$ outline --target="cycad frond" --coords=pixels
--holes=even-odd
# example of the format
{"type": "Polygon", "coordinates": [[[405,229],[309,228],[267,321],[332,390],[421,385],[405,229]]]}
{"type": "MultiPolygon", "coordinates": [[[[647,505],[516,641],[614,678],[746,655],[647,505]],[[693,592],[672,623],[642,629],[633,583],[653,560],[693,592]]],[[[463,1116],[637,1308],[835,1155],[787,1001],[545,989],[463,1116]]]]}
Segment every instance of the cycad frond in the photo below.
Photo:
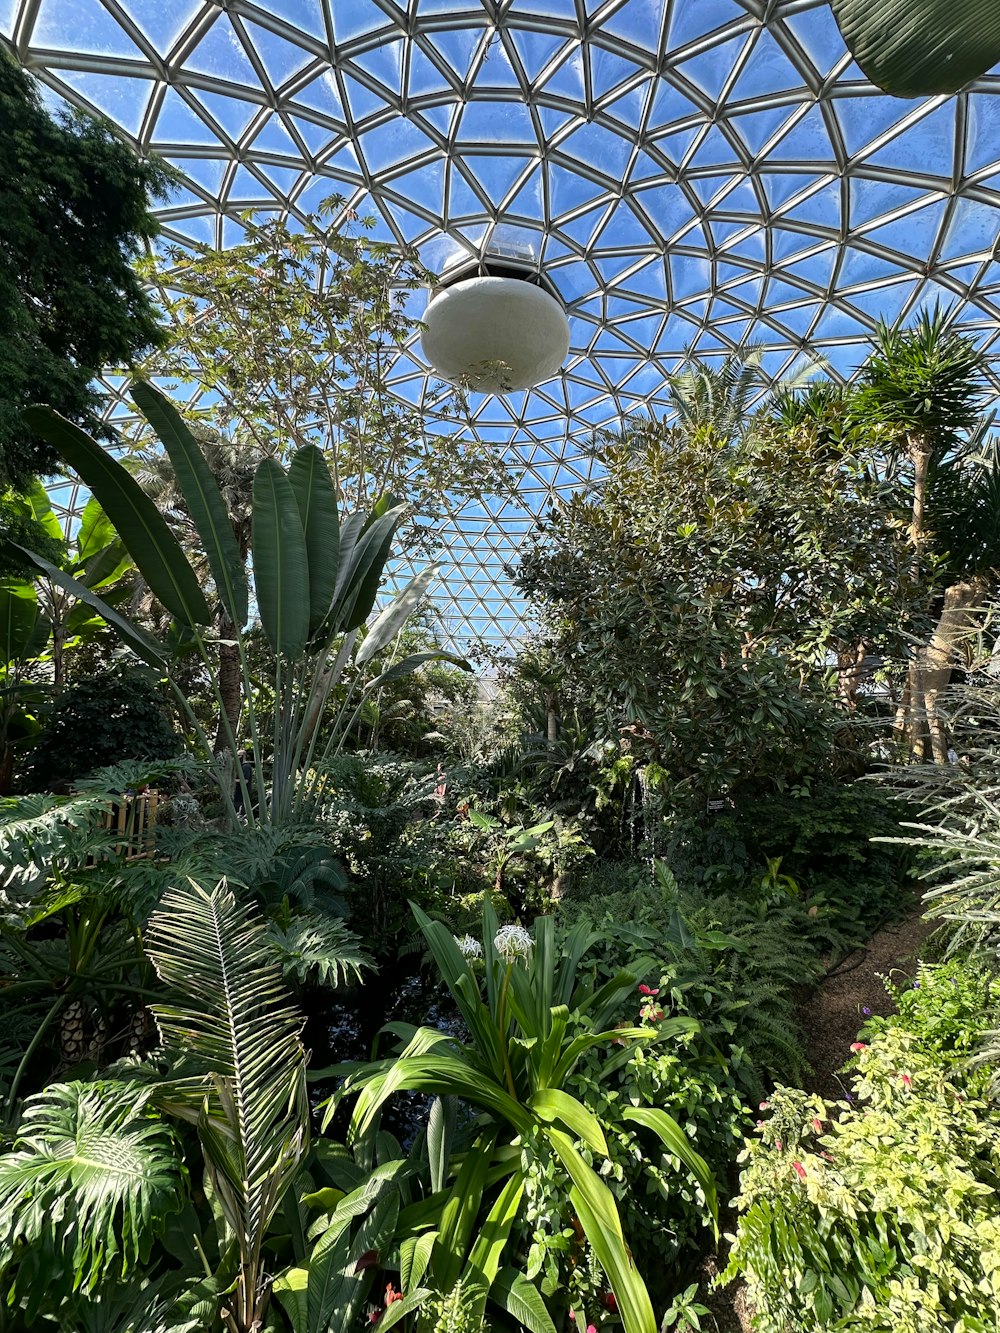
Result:
{"type": "Polygon", "coordinates": [[[177,1003],[153,1007],[164,1047],[194,1073],[175,1084],[168,1096],[171,1110],[197,1124],[207,1165],[241,1254],[239,1327],[250,1327],[268,1299],[260,1255],[266,1229],[309,1144],[304,1052],[299,1037],[302,1017],[291,1003],[263,925],[252,910],[238,904],[224,881],[208,892],[191,880],[185,887],[169,890],[150,922],[146,948],[161,979],[181,997],[177,1003]]]}
{"type": "Polygon", "coordinates": [[[27,1102],[14,1150],[0,1157],[0,1252],[6,1260],[18,1253],[13,1292],[26,1301],[26,1316],[51,1299],[55,1285],[90,1292],[100,1283],[116,1283],[147,1260],[153,1239],[162,1228],[167,1214],[182,1207],[184,1172],[174,1133],[148,1105],[152,1091],[124,1083],[77,1082],[53,1085],[27,1102]]]}
{"type": "Polygon", "coordinates": [[[344,925],[343,921],[315,911],[302,915],[293,916],[285,926],[270,922],[267,933],[274,954],[280,963],[284,976],[334,987],[346,982],[352,977],[360,982],[362,970],[373,967],[372,961],[361,946],[358,936],[344,925]]]}

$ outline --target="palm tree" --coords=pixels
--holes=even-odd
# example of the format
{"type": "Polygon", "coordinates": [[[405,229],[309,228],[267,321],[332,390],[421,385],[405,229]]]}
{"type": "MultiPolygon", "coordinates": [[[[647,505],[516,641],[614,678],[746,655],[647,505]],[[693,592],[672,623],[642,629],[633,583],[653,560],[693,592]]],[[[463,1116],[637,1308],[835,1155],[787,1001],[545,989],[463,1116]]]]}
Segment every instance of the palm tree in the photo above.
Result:
{"type": "Polygon", "coordinates": [[[969,338],[950,327],[949,313],[936,306],[908,330],[881,324],[849,409],[855,427],[883,440],[897,468],[909,470],[912,501],[910,529],[914,579],[925,578],[931,561],[947,557],[945,572],[947,579],[939,620],[930,642],[917,648],[912,655],[897,720],[897,733],[914,757],[947,763],[948,743],[936,711],[937,694],[949,675],[961,634],[969,627],[971,610],[979,604],[985,590],[984,573],[1000,563],[1000,551],[994,545],[993,524],[980,522],[978,536],[970,521],[976,513],[983,520],[982,488],[994,485],[991,469],[974,466],[973,457],[984,393],[981,375],[985,358],[969,338]]]}

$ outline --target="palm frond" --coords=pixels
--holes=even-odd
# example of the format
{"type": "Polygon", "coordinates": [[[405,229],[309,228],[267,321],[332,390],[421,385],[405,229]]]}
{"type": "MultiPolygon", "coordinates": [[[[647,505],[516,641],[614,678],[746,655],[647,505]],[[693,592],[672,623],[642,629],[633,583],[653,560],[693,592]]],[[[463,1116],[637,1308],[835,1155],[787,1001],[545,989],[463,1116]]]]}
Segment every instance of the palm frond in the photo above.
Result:
{"type": "Polygon", "coordinates": [[[116,1283],[147,1262],[151,1246],[169,1214],[181,1207],[185,1190],[184,1170],[175,1134],[149,1105],[151,1090],[124,1083],[78,1082],[53,1085],[27,1102],[14,1150],[0,1158],[0,1262],[14,1265],[13,1294],[25,1302],[25,1316],[51,1300],[54,1287],[91,1293],[99,1284],[116,1283]]]}
{"type": "Polygon", "coordinates": [[[187,885],[169,890],[148,926],[147,949],[159,976],[178,995],[176,1002],[152,1008],[164,1046],[190,1076],[178,1080],[166,1094],[166,1105],[197,1125],[208,1170],[241,1255],[241,1317],[248,1327],[268,1298],[261,1253],[265,1232],[309,1145],[304,1051],[299,1036],[303,1018],[292,1005],[264,927],[252,909],[238,904],[224,881],[209,892],[191,880],[187,885]]]}
{"type": "Polygon", "coordinates": [[[292,916],[285,926],[273,921],[267,927],[267,938],[286,978],[295,978],[302,982],[312,981],[325,986],[336,987],[353,979],[360,981],[363,970],[372,968],[374,964],[362,947],[359,937],[338,918],[312,911],[307,914],[292,916]]]}

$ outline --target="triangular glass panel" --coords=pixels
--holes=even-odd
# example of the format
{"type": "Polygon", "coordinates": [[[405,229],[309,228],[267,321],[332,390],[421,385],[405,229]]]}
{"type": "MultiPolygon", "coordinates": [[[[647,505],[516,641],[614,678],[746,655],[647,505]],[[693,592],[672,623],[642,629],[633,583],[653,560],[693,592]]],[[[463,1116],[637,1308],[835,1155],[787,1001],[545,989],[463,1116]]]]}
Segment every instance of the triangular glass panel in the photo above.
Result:
{"type": "Polygon", "coordinates": [[[267,29],[244,19],[245,31],[252,41],[257,54],[273,86],[278,88],[315,57],[302,48],[286,40],[267,29]]]}
{"type": "Polygon", "coordinates": [[[195,95],[197,99],[227,135],[236,143],[240,140],[251,121],[260,111],[260,106],[246,101],[238,97],[225,96],[214,92],[198,90],[195,95]]]}
{"type": "Polygon", "coordinates": [[[520,87],[504,45],[498,38],[494,37],[487,45],[486,52],[479,66],[472,85],[478,94],[489,89],[515,90],[520,87]]]}
{"type": "Polygon", "coordinates": [[[370,89],[346,73],[343,76],[343,84],[348,101],[351,115],[355,123],[380,112],[384,112],[390,108],[385,100],[377,95],[370,89]]]}
{"type": "Polygon", "coordinates": [[[848,155],[852,157],[860,155],[864,146],[873,142],[906,114],[906,104],[884,95],[868,95],[859,97],[845,96],[836,98],[833,104],[848,155]]]}
{"type": "Polygon", "coordinates": [[[602,21],[601,26],[604,31],[622,38],[641,51],[649,51],[657,40],[662,20],[663,0],[627,0],[624,4],[615,8],[614,12],[602,21]]]}
{"type": "Polygon", "coordinates": [[[925,206],[894,221],[866,232],[866,238],[887,248],[923,261],[930,255],[937,239],[938,231],[944,212],[944,201],[939,201],[925,206]]]}
{"type": "Polygon", "coordinates": [[[453,70],[460,83],[464,83],[468,76],[473,56],[482,40],[484,31],[482,27],[471,25],[465,28],[436,30],[428,34],[428,44],[433,44],[442,56],[447,66],[453,70]]]}
{"type": "Polygon", "coordinates": [[[718,102],[724,85],[741,55],[747,40],[747,34],[740,34],[684,61],[678,67],[679,73],[689,80],[714,103],[718,102]]]}
{"type": "Polygon", "coordinates": [[[311,154],[316,155],[330,144],[333,133],[329,128],[317,124],[301,116],[291,116],[290,120],[295,130],[303,140],[307,149],[311,154]]]}
{"type": "Polygon", "coordinates": [[[353,64],[375,78],[386,90],[388,100],[402,97],[403,62],[404,42],[400,39],[385,42],[358,54],[353,59],[353,64]]]}
{"type": "Polygon", "coordinates": [[[939,252],[939,263],[970,255],[993,255],[1000,236],[1000,215],[994,206],[975,200],[961,197],[955,201],[951,218],[939,252]]]}
{"type": "Polygon", "coordinates": [[[729,90],[728,101],[730,105],[748,99],[759,99],[768,94],[800,88],[803,84],[802,76],[794,67],[767,28],[759,28],[753,48],[733,88],[729,90]]]}
{"type": "Polygon", "coordinates": [[[149,39],[157,51],[166,55],[177,39],[202,7],[202,0],[180,0],[167,4],[160,0],[128,0],[126,7],[129,16],[149,39]]]}
{"type": "Polygon", "coordinates": [[[284,124],[281,116],[273,112],[255,134],[252,141],[253,149],[260,151],[264,151],[298,159],[298,148],[284,124]]]}
{"type": "Polygon", "coordinates": [[[924,116],[907,129],[899,133],[886,145],[867,159],[870,164],[887,166],[896,171],[911,171],[924,175],[932,173],[951,181],[955,148],[955,102],[950,100],[924,116]]]}
{"type": "Polygon", "coordinates": [[[964,168],[967,175],[983,170],[1000,162],[1000,99],[995,94],[969,93],[968,98],[965,161],[964,168]]]}
{"type": "Polygon", "coordinates": [[[895,182],[852,177],[850,181],[850,225],[852,230],[857,230],[876,218],[913,203],[921,196],[926,195],[926,190],[895,182]]]}
{"type": "Polygon", "coordinates": [[[455,138],[467,144],[500,142],[537,145],[537,133],[528,109],[522,103],[476,100],[464,104],[455,138]]]}
{"type": "Polygon", "coordinates": [[[789,15],[782,20],[804,49],[807,57],[820,75],[826,76],[843,57],[846,51],[844,40],[829,6],[824,4],[805,13],[789,15]]]}
{"type": "Polygon", "coordinates": [[[136,61],[143,58],[140,50],[99,0],[74,0],[70,12],[60,0],[43,0],[30,36],[34,47],[68,50],[136,61]]]}
{"type": "Polygon", "coordinates": [[[153,86],[150,80],[128,77],[117,75],[112,78],[87,72],[61,70],[61,76],[65,82],[84,96],[93,108],[119,125],[132,136],[137,135],[142,124],[153,86]]]}
{"type": "Polygon", "coordinates": [[[344,121],[344,109],[337,84],[336,78],[332,70],[328,70],[313,80],[295,94],[294,102],[319,112],[339,122],[344,121]]]}
{"type": "Polygon", "coordinates": [[[698,143],[688,165],[689,169],[707,167],[730,163],[735,169],[739,167],[738,155],[735,147],[716,125],[710,125],[698,143]]]}
{"type": "Polygon", "coordinates": [[[836,166],[835,156],[828,129],[819,105],[813,105],[769,151],[769,160],[787,161],[794,160],[810,164],[813,170],[834,170],[836,166]]]}
{"type": "Polygon", "coordinates": [[[743,140],[747,147],[749,156],[756,156],[773,135],[789,118],[792,110],[786,105],[735,114],[731,114],[728,121],[730,126],[743,140]]]}
{"type": "Polygon", "coordinates": [[[167,88],[157,116],[153,142],[159,144],[172,143],[215,147],[218,143],[218,136],[187,103],[174,88],[167,88]]]}
{"type": "Polygon", "coordinates": [[[640,73],[641,67],[617,53],[592,43],[585,48],[590,66],[593,95],[597,99],[614,89],[620,84],[640,73]]]}
{"type": "Polygon", "coordinates": [[[376,174],[425,152],[433,146],[419,130],[404,118],[395,116],[391,121],[361,133],[358,140],[361,152],[371,173],[376,174]]]}
{"type": "Polygon", "coordinates": [[[732,22],[735,16],[731,0],[699,0],[695,5],[676,4],[672,6],[669,34],[670,50],[676,50],[732,22]]]}
{"type": "Polygon", "coordinates": [[[565,36],[533,30],[526,30],[516,25],[510,30],[516,53],[520,61],[528,82],[534,82],[567,41],[565,36]]]}
{"type": "Polygon", "coordinates": [[[260,82],[236,31],[225,13],[220,13],[211,27],[185,61],[185,67],[194,71],[211,75],[244,88],[260,89],[260,82]]]}

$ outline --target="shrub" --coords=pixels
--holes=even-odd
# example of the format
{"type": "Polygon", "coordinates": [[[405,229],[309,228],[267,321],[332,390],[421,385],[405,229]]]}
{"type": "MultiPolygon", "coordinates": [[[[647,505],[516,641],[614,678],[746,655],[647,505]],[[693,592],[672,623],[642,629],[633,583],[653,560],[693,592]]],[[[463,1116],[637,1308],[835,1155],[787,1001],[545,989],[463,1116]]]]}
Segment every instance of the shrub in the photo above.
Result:
{"type": "Polygon", "coordinates": [[[995,1311],[1000,1292],[1000,1226],[993,1203],[1000,1178],[1000,1115],[979,1097],[984,1075],[969,1069],[970,1034],[995,1021],[994,985],[982,971],[967,971],[956,963],[937,968],[923,967],[910,992],[897,992],[900,1013],[869,1025],[870,1042],[856,1044],[857,1064],[851,1103],[832,1104],[793,1089],[778,1089],[766,1107],[771,1113],[744,1150],[738,1228],[724,1280],[745,1275],[761,1333],[813,1333],[818,1329],[861,1329],[874,1333],[937,1333],[944,1328],[980,1333],[996,1329],[995,1311]]]}
{"type": "Polygon", "coordinates": [[[170,758],[180,753],[182,741],[169,722],[158,687],[143,670],[123,671],[85,680],[67,689],[54,707],[50,720],[34,752],[28,777],[30,785],[37,790],[65,787],[100,768],[134,760],[157,760],[170,758]]]}

